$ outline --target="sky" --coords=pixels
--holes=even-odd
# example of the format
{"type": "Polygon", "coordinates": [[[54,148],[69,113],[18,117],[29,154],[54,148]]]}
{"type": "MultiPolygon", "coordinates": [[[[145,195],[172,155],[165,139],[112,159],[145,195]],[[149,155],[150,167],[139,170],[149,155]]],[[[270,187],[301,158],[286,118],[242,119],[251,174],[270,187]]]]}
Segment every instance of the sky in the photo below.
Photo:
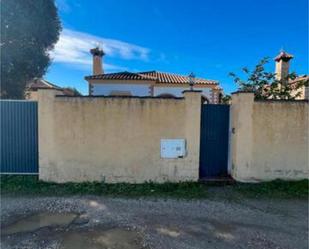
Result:
{"type": "Polygon", "coordinates": [[[270,57],[270,61],[267,67],[267,71],[274,71],[274,63],[273,59],[282,49],[294,55],[290,69],[298,74],[308,74],[308,0],[302,0],[185,0],[55,0],[63,28],[60,38],[51,54],[53,61],[44,78],[57,85],[74,87],[84,94],[88,93],[88,87],[84,77],[92,74],[92,58],[88,50],[99,44],[105,51],[103,66],[106,73],[112,72],[129,71],[133,72],[154,70],[179,74],[188,75],[192,72],[198,77],[214,80],[218,80],[225,93],[230,93],[238,88],[228,75],[230,71],[241,75],[241,68],[246,67],[252,68],[264,57],[270,57]]]}

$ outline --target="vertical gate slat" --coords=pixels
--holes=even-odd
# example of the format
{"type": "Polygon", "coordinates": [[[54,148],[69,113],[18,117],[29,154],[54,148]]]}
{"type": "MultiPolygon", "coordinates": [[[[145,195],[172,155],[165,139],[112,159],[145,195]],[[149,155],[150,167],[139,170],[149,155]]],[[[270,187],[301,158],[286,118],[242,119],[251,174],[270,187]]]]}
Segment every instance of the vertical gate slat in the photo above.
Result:
{"type": "Polygon", "coordinates": [[[227,175],[228,153],[228,141],[229,119],[229,105],[219,105],[208,104],[202,105],[201,122],[201,131],[200,154],[200,178],[219,177],[227,175]]]}
{"type": "Polygon", "coordinates": [[[27,173],[36,174],[38,173],[38,149],[37,112],[37,102],[31,101],[0,100],[0,106],[1,144],[0,167],[1,173],[16,174],[23,174],[27,173]]]}

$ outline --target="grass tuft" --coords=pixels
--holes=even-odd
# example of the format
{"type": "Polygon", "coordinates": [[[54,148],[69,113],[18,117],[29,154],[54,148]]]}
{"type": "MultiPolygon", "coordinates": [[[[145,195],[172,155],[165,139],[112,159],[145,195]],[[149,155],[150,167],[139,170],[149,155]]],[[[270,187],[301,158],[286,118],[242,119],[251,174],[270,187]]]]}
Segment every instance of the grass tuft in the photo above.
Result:
{"type": "Polygon", "coordinates": [[[308,198],[309,191],[309,180],[289,181],[275,180],[267,182],[259,183],[237,183],[235,186],[236,190],[246,197],[252,197],[257,198],[261,197],[274,198],[308,198]]]}
{"type": "Polygon", "coordinates": [[[233,197],[238,198],[308,198],[309,180],[293,181],[284,181],[278,180],[260,183],[236,183],[232,185],[223,183],[221,186],[211,184],[196,182],[170,183],[162,183],[162,184],[150,182],[139,184],[118,183],[112,184],[101,182],[66,183],[60,184],[40,181],[37,176],[1,176],[0,179],[1,194],[8,195],[35,195],[52,196],[75,195],[100,195],[118,197],[167,197],[187,199],[197,199],[214,197],[219,191],[207,191],[212,188],[220,188],[225,191],[222,198],[233,199],[233,197]]]}
{"type": "Polygon", "coordinates": [[[19,194],[24,195],[28,194],[35,195],[85,195],[101,195],[112,196],[135,197],[140,197],[144,196],[153,197],[164,197],[187,198],[201,198],[206,197],[206,187],[202,183],[194,182],[172,183],[165,183],[161,184],[157,183],[149,182],[141,184],[117,183],[113,184],[109,184],[102,182],[65,183],[60,184],[40,181],[37,176],[1,176],[1,194],[19,194]]]}

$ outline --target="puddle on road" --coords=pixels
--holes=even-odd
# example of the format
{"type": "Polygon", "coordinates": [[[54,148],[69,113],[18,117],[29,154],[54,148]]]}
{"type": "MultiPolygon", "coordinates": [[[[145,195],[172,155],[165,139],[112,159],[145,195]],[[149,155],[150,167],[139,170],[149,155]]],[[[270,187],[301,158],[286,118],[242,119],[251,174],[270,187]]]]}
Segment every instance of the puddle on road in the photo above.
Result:
{"type": "Polygon", "coordinates": [[[141,237],[134,231],[125,230],[125,229],[116,228],[112,229],[103,231],[79,232],[71,232],[64,235],[61,245],[60,249],[82,249],[86,248],[99,249],[124,249],[122,248],[131,249],[135,249],[144,248],[141,237]]]}
{"type": "Polygon", "coordinates": [[[29,232],[34,231],[38,229],[43,227],[54,226],[62,226],[70,224],[77,216],[77,214],[71,213],[42,213],[27,217],[16,222],[2,229],[2,233],[3,235],[7,235],[16,233],[29,232]]]}
{"type": "Polygon", "coordinates": [[[209,219],[208,221],[215,230],[221,233],[232,233],[234,229],[235,231],[235,226],[234,226],[231,224],[227,223],[223,223],[213,219],[209,219]]]}
{"type": "Polygon", "coordinates": [[[235,229],[236,228],[232,225],[227,223],[222,223],[218,221],[214,220],[209,220],[209,222],[212,228],[210,229],[213,230],[213,235],[214,233],[215,237],[227,240],[233,240],[234,238],[233,232],[235,229]]]}
{"type": "Polygon", "coordinates": [[[158,230],[156,231],[164,235],[168,235],[168,236],[176,238],[177,237],[180,235],[180,232],[175,230],[169,229],[171,228],[165,228],[162,227],[155,229],[158,230]]]}
{"type": "MultiPolygon", "coordinates": [[[[144,248],[142,237],[135,231],[118,228],[112,228],[114,229],[100,230],[102,229],[86,231],[75,231],[61,232],[60,240],[61,242],[60,249],[82,249],[86,248],[99,249],[139,249],[144,248]]],[[[65,226],[74,223],[79,219],[84,217],[74,213],[41,213],[21,219],[14,223],[2,229],[2,235],[9,235],[19,233],[30,232],[44,227],[65,226]]]]}

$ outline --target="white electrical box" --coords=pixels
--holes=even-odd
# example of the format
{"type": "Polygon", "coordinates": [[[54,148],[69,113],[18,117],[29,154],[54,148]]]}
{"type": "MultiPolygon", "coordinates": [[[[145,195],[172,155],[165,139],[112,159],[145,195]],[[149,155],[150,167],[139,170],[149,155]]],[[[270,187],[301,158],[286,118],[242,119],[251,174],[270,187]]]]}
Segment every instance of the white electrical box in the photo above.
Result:
{"type": "Polygon", "coordinates": [[[186,144],[185,139],[161,139],[161,158],[181,158],[185,156],[186,154],[186,144]]]}

